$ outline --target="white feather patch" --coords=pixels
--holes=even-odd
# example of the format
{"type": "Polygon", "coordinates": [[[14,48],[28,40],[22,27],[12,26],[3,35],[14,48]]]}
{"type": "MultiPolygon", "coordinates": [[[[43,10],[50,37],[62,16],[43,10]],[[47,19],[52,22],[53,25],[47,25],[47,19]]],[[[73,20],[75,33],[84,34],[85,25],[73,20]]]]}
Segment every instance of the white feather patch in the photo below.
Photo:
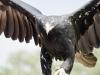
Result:
{"type": "Polygon", "coordinates": [[[47,22],[45,25],[46,33],[48,34],[55,26],[50,24],[50,23],[47,22]]]}
{"type": "Polygon", "coordinates": [[[63,68],[59,69],[54,75],[70,75],[68,74],[67,74],[63,68]]]}

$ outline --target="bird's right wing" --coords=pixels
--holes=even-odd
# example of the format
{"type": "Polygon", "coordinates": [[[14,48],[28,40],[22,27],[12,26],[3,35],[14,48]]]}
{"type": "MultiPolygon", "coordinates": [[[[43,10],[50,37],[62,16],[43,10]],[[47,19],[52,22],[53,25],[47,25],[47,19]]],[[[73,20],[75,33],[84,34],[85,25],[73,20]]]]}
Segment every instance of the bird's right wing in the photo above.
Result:
{"type": "Polygon", "coordinates": [[[99,48],[100,46],[100,0],[91,0],[86,6],[80,9],[80,10],[75,13],[74,14],[71,18],[71,21],[73,26],[75,30],[76,40],[76,48],[77,52],[81,53],[82,54],[77,54],[78,59],[81,59],[82,63],[88,66],[92,66],[91,67],[95,66],[97,60],[95,56],[94,56],[92,52],[93,52],[94,47],[97,48],[99,48]],[[84,61],[85,63],[82,62],[84,61]]]}
{"type": "Polygon", "coordinates": [[[36,17],[41,16],[43,16],[41,12],[35,8],[19,0],[0,0],[0,35],[3,31],[5,35],[8,39],[10,37],[14,40],[16,40],[18,38],[20,42],[23,42],[25,38],[26,42],[29,42],[32,37],[34,37],[35,43],[36,44],[38,44],[39,40],[38,42],[38,26],[37,21],[38,23],[38,18],[36,17]]]}
{"type": "Polygon", "coordinates": [[[87,53],[85,54],[91,53],[94,47],[98,48],[100,45],[100,0],[92,0],[92,1],[83,8],[82,8],[78,11],[75,13],[74,14],[71,19],[71,21],[75,30],[76,36],[76,46],[77,44],[78,50],[80,50],[82,52],[87,53]]]}

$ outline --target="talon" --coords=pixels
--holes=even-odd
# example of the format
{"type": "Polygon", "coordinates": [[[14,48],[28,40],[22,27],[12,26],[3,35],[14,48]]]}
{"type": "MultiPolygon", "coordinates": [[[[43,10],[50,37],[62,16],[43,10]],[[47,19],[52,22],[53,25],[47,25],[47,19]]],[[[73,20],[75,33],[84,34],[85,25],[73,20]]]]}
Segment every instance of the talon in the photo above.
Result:
{"type": "Polygon", "coordinates": [[[65,70],[62,68],[57,71],[56,72],[54,75],[68,75],[70,74],[66,74],[65,70]]]}

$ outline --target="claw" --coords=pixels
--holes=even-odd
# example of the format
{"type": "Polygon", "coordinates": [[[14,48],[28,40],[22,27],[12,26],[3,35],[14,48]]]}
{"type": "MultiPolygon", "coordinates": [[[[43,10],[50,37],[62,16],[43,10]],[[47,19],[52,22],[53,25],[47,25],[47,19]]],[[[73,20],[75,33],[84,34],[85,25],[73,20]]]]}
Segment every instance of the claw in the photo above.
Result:
{"type": "Polygon", "coordinates": [[[54,75],[68,75],[70,74],[66,74],[65,70],[62,68],[57,71],[56,72],[54,75]]]}

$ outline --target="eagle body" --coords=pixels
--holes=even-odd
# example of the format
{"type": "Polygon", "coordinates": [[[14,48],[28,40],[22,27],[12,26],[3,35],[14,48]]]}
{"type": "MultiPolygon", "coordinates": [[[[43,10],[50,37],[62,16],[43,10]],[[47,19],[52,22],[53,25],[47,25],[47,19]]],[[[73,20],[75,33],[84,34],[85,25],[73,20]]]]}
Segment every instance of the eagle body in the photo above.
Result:
{"type": "Polygon", "coordinates": [[[92,0],[79,10],[73,13],[72,15],[50,16],[43,15],[40,11],[33,7],[27,4],[20,0],[0,0],[0,35],[3,31],[6,38],[10,38],[13,40],[17,40],[18,38],[19,42],[27,41],[25,42],[28,43],[29,43],[32,38],[34,39],[35,45],[40,45],[41,49],[40,57],[42,72],[43,75],[51,75],[52,71],[51,69],[52,67],[52,59],[55,58],[64,61],[62,65],[60,66],[60,70],[57,71],[56,75],[62,75],[63,71],[64,72],[69,75],[73,67],[74,60],[76,57],[78,61],[84,65],[88,67],[94,67],[96,63],[97,59],[93,54],[93,48],[99,48],[100,46],[100,0],[92,0]]]}
{"type": "MultiPolygon", "coordinates": [[[[74,41],[75,39],[75,35],[73,27],[70,22],[70,21],[67,16],[46,16],[48,17],[40,18],[41,22],[41,23],[40,25],[42,24],[43,26],[43,28],[41,28],[41,25],[39,30],[41,31],[39,32],[41,37],[44,36],[46,37],[44,37],[39,41],[42,43],[42,47],[44,47],[49,51],[50,55],[57,58],[58,60],[58,58],[60,59],[64,59],[66,58],[69,53],[70,55],[70,52],[69,52],[67,44],[71,41],[74,41]],[[51,29],[48,33],[46,32],[47,30],[46,24],[51,26],[48,28],[52,28],[51,29]],[[44,30],[44,32],[40,32],[43,31],[44,30]]],[[[73,46],[74,48],[74,44],[73,42],[73,46]]]]}

